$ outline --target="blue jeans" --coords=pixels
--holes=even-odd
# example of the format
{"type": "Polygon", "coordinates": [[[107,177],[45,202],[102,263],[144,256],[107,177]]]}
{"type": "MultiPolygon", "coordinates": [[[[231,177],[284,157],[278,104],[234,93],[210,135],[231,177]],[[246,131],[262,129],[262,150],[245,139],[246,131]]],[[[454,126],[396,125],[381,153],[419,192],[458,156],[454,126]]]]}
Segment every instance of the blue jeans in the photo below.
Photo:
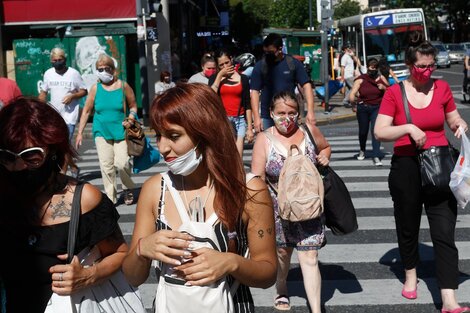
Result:
{"type": "Polygon", "coordinates": [[[69,142],[72,142],[75,126],[76,125],[71,124],[67,124],[67,126],[69,133],[69,142]]]}
{"type": "Polygon", "coordinates": [[[360,150],[365,152],[367,138],[369,130],[369,126],[371,127],[370,131],[372,139],[373,154],[372,157],[381,157],[380,148],[380,142],[375,139],[374,133],[375,121],[376,121],[379,109],[379,105],[372,105],[358,104],[357,109],[357,117],[359,128],[359,136],[360,150]]]}

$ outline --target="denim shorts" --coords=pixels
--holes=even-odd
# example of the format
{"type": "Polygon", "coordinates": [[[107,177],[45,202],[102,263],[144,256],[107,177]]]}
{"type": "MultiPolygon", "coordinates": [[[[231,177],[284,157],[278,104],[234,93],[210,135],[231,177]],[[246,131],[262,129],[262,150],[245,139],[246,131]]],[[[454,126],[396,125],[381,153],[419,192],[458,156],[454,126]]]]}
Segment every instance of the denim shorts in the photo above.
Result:
{"type": "Polygon", "coordinates": [[[233,127],[234,133],[235,134],[237,138],[241,138],[245,137],[246,131],[246,124],[245,117],[243,116],[237,116],[239,117],[233,116],[228,116],[228,118],[233,127]]]}

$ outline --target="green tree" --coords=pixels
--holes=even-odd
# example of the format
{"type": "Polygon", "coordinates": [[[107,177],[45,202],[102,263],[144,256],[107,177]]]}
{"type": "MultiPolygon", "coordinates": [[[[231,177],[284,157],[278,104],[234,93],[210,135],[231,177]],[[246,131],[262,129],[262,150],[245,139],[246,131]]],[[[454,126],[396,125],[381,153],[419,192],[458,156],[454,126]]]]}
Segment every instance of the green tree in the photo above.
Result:
{"type": "MultiPolygon", "coordinates": [[[[306,29],[309,25],[309,0],[277,0],[275,1],[271,1],[271,4],[269,12],[269,27],[294,28],[299,28],[306,29]]],[[[312,13],[315,21],[316,19],[316,1],[312,0],[312,13]]]]}
{"type": "Polygon", "coordinates": [[[230,12],[230,27],[232,35],[238,43],[245,44],[249,43],[252,38],[260,34],[263,28],[268,26],[268,18],[266,12],[269,11],[269,6],[272,0],[240,0],[230,2],[231,7],[230,12]]]}
{"type": "Polygon", "coordinates": [[[336,20],[347,17],[356,15],[361,13],[361,8],[359,2],[358,2],[354,0],[343,0],[339,2],[334,6],[334,20],[336,20]]]}

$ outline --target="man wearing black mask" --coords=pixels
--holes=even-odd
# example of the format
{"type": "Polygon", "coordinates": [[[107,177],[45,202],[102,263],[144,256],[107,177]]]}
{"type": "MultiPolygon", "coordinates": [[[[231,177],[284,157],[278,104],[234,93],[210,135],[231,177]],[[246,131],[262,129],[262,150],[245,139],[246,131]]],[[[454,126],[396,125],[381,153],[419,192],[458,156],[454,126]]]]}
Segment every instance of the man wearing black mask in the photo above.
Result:
{"type": "Polygon", "coordinates": [[[287,91],[294,92],[296,87],[299,85],[307,103],[307,111],[306,122],[313,126],[315,125],[314,104],[314,99],[312,87],[310,80],[301,62],[289,55],[283,53],[282,49],[283,45],[282,38],[279,34],[270,33],[264,40],[263,45],[264,55],[263,59],[255,65],[251,78],[250,86],[251,90],[251,104],[255,131],[259,132],[274,125],[273,121],[270,116],[269,106],[274,95],[282,91],[287,91]],[[261,112],[259,112],[260,104],[261,102],[261,112]]]}
{"type": "MultiPolygon", "coordinates": [[[[67,124],[69,131],[69,139],[72,139],[75,127],[79,114],[79,99],[87,95],[87,91],[86,86],[79,72],[71,67],[67,67],[66,62],[65,50],[56,47],[51,50],[50,58],[52,67],[45,72],[39,97],[42,101],[46,101],[47,94],[50,93],[50,103],[61,115],[67,124]]],[[[61,170],[65,173],[70,165],[72,177],[78,177],[79,171],[78,167],[74,164],[73,160],[68,160],[68,164],[61,170]]]]}

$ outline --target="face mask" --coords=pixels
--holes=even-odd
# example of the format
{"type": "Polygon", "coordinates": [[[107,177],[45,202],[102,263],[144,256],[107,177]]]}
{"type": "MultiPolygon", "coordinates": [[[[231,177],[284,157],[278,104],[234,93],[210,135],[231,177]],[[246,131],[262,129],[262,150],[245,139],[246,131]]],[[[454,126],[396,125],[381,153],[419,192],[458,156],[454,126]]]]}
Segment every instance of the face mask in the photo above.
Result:
{"type": "Polygon", "coordinates": [[[276,57],[274,53],[265,53],[265,60],[268,65],[274,65],[276,62],[276,57]]]}
{"type": "Polygon", "coordinates": [[[367,73],[371,78],[376,78],[378,74],[378,70],[368,70],[367,73]]]}
{"type": "Polygon", "coordinates": [[[168,77],[169,78],[164,78],[164,82],[168,84],[171,82],[170,78],[168,77]]]}
{"type": "Polygon", "coordinates": [[[19,171],[9,171],[9,180],[24,194],[32,194],[36,193],[39,189],[47,185],[48,180],[52,175],[55,169],[59,170],[56,161],[52,160],[52,158],[48,158],[45,162],[41,167],[34,169],[27,169],[19,171]]]}
{"type": "Polygon", "coordinates": [[[54,67],[56,71],[61,71],[65,68],[66,64],[65,60],[61,60],[61,61],[52,62],[51,65],[54,67]]]}
{"type": "Polygon", "coordinates": [[[97,72],[97,75],[100,80],[104,83],[108,83],[112,81],[114,77],[113,75],[105,71],[101,72],[97,72]]]}
{"type": "Polygon", "coordinates": [[[411,69],[411,74],[413,78],[420,82],[426,82],[430,79],[434,69],[428,68],[420,69],[413,66],[411,69]]]}
{"type": "Polygon", "coordinates": [[[172,173],[176,175],[188,176],[196,170],[202,160],[202,153],[197,159],[196,150],[197,146],[192,149],[183,155],[167,163],[167,165],[172,173]]]}
{"type": "Polygon", "coordinates": [[[214,69],[207,69],[203,71],[203,72],[206,77],[210,77],[216,73],[216,70],[214,69]]]}
{"type": "Polygon", "coordinates": [[[273,114],[272,112],[272,117],[276,128],[279,132],[283,134],[287,134],[289,133],[293,130],[297,123],[298,117],[298,115],[293,117],[284,116],[280,117],[273,114]]]}

